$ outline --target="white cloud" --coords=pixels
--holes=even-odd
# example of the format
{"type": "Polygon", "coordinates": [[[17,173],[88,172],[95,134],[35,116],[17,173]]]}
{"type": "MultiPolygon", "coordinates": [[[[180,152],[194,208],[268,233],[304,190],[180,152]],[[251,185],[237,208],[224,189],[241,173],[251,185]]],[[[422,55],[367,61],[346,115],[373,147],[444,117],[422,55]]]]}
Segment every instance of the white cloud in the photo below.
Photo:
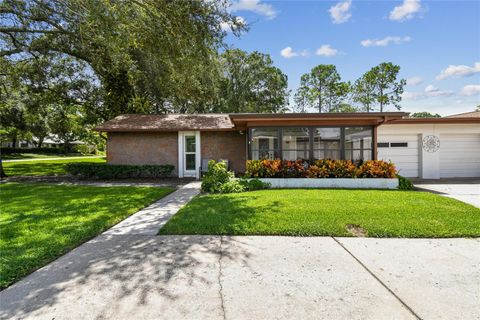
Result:
{"type": "Polygon", "coordinates": [[[398,45],[403,43],[410,42],[411,38],[408,36],[403,37],[393,36],[388,36],[382,39],[369,39],[363,40],[361,41],[361,45],[365,47],[380,46],[387,46],[393,43],[398,45]]]}
{"type": "Polygon", "coordinates": [[[402,21],[410,19],[414,17],[415,13],[419,12],[422,8],[421,3],[420,5],[420,0],[404,0],[402,4],[399,6],[394,7],[394,9],[390,12],[389,19],[391,20],[398,21],[402,21]]]}
{"type": "Polygon", "coordinates": [[[236,24],[234,24],[230,22],[222,22],[221,25],[220,24],[222,30],[226,32],[231,32],[237,28],[237,25],[241,25],[245,26],[247,24],[245,19],[243,17],[239,16],[237,16],[236,18],[235,16],[236,24]]]}
{"type": "Polygon", "coordinates": [[[461,91],[461,95],[466,96],[471,96],[475,95],[480,94],[480,85],[467,85],[463,87],[461,91]]]}
{"type": "Polygon", "coordinates": [[[240,0],[232,3],[230,7],[231,12],[244,11],[250,11],[263,16],[268,19],[272,19],[276,17],[277,13],[273,6],[269,4],[262,3],[261,0],[240,0]]]}
{"type": "Polygon", "coordinates": [[[407,81],[407,85],[414,86],[418,85],[422,83],[423,83],[423,79],[421,77],[415,76],[414,77],[408,78],[407,81]]]}
{"type": "Polygon", "coordinates": [[[432,85],[427,85],[429,86],[426,86],[423,92],[404,92],[402,95],[402,99],[407,100],[418,100],[436,97],[443,97],[452,96],[454,92],[450,91],[447,91],[441,90],[436,87],[432,85]]]}
{"type": "Polygon", "coordinates": [[[442,80],[446,79],[450,77],[466,77],[471,76],[477,73],[480,73],[480,62],[476,62],[473,67],[468,66],[464,65],[449,65],[446,69],[442,70],[440,74],[435,78],[438,80],[442,80]]]}
{"type": "Polygon", "coordinates": [[[316,55],[318,55],[328,57],[335,56],[338,52],[338,50],[331,47],[332,46],[328,44],[324,44],[326,45],[323,45],[319,48],[316,51],[316,55]]]}
{"type": "Polygon", "coordinates": [[[348,21],[351,17],[352,16],[350,11],[352,2],[351,0],[344,0],[346,1],[339,2],[333,6],[329,8],[330,15],[334,24],[340,24],[348,21]]]}
{"type": "Polygon", "coordinates": [[[302,57],[308,56],[308,51],[306,50],[299,52],[294,51],[292,47],[289,46],[282,49],[280,53],[282,57],[286,58],[290,58],[300,56],[304,56],[302,57]]]}

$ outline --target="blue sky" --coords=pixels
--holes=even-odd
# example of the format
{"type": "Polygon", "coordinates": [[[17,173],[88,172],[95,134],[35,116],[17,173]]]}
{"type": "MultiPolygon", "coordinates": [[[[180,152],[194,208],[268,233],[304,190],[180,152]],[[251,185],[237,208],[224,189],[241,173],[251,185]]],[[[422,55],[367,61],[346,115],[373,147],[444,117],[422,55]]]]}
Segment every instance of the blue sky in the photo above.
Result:
{"type": "Polygon", "coordinates": [[[229,34],[226,40],[230,45],[248,51],[257,50],[271,55],[276,66],[288,75],[290,89],[294,92],[299,84],[300,76],[319,64],[335,64],[343,80],[353,81],[374,66],[387,60],[401,66],[400,77],[408,80],[402,103],[402,110],[409,112],[427,111],[444,115],[472,111],[480,102],[480,1],[428,1],[412,0],[390,1],[285,1],[231,0],[231,12],[246,21],[250,30],[239,38],[229,34]]]}

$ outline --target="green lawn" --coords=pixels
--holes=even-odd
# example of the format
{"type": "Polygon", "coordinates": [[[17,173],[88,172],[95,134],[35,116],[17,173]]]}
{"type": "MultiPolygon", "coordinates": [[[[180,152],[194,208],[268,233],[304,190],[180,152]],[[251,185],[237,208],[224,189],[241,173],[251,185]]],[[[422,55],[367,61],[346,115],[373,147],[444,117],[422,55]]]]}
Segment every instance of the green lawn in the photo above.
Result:
{"type": "Polygon", "coordinates": [[[66,175],[65,164],[75,162],[105,162],[105,158],[84,158],[82,159],[76,159],[54,160],[36,160],[16,162],[3,162],[3,166],[7,176],[43,176],[66,175]]]}
{"type": "Polygon", "coordinates": [[[203,195],[197,197],[181,210],[160,230],[160,234],[207,234],[246,235],[345,236],[353,235],[347,230],[347,225],[355,225],[361,227],[370,237],[469,237],[480,236],[480,209],[452,199],[429,193],[410,191],[353,190],[264,190],[260,191],[233,194],[203,195]]]}
{"type": "Polygon", "coordinates": [[[133,187],[107,187],[59,185],[15,183],[7,183],[0,186],[0,288],[4,288],[17,280],[112,226],[131,214],[173,191],[173,188],[133,187]]]}

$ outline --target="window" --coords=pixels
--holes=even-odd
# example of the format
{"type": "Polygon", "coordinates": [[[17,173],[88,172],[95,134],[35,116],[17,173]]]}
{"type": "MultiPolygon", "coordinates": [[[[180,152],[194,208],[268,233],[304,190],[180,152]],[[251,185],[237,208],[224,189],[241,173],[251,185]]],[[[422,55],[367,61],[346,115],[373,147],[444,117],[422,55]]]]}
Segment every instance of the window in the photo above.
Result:
{"type": "Polygon", "coordinates": [[[265,159],[273,159],[280,158],[279,149],[279,130],[275,128],[256,128],[251,130],[251,132],[249,144],[251,152],[250,158],[254,160],[265,159]]]}
{"type": "MultiPolygon", "coordinates": [[[[270,127],[256,128],[249,129],[249,158],[254,160],[263,159],[272,159],[295,160],[301,159],[311,161],[319,159],[344,159],[356,161],[357,160],[370,160],[373,156],[373,127],[369,126],[362,126],[358,127],[294,127],[274,128],[270,127]]],[[[391,143],[379,143],[378,147],[389,147],[391,143]]]]}
{"type": "Polygon", "coordinates": [[[184,140],[185,148],[185,170],[195,170],[196,168],[196,137],[193,135],[187,135],[184,137],[185,141],[184,140]]]}
{"type": "Polygon", "coordinates": [[[390,145],[392,148],[397,147],[408,147],[408,143],[407,142],[395,143],[391,142],[393,143],[390,143],[390,145]]]}
{"type": "Polygon", "coordinates": [[[388,148],[390,147],[390,143],[386,142],[379,142],[378,144],[377,142],[377,147],[380,148],[388,148]]]}
{"type": "Polygon", "coordinates": [[[322,159],[341,159],[341,128],[314,128],[313,137],[313,160],[322,159]]]}
{"type": "Polygon", "coordinates": [[[308,160],[310,158],[309,153],[310,148],[309,145],[309,128],[284,128],[282,132],[282,159],[287,160],[293,160],[304,159],[308,160]]]}
{"type": "Polygon", "coordinates": [[[373,136],[371,127],[345,127],[345,159],[354,161],[359,160],[368,160],[372,159],[372,149],[373,136]]]}

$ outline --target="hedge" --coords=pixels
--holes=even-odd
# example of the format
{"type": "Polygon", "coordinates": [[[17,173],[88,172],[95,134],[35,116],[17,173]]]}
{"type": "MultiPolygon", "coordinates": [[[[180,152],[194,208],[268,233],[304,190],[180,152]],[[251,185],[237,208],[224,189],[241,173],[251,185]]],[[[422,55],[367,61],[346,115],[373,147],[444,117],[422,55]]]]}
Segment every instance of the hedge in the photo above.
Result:
{"type": "Polygon", "coordinates": [[[70,174],[84,178],[112,179],[135,178],[165,178],[170,176],[175,167],[172,165],[115,165],[103,163],[68,163],[66,166],[66,171],[70,174]]]}
{"type": "Polygon", "coordinates": [[[349,160],[335,160],[327,159],[317,160],[311,164],[303,160],[292,161],[276,159],[277,160],[248,160],[246,164],[246,177],[271,178],[396,178],[397,171],[393,163],[380,160],[375,160],[359,161],[353,162],[349,160]]]}

